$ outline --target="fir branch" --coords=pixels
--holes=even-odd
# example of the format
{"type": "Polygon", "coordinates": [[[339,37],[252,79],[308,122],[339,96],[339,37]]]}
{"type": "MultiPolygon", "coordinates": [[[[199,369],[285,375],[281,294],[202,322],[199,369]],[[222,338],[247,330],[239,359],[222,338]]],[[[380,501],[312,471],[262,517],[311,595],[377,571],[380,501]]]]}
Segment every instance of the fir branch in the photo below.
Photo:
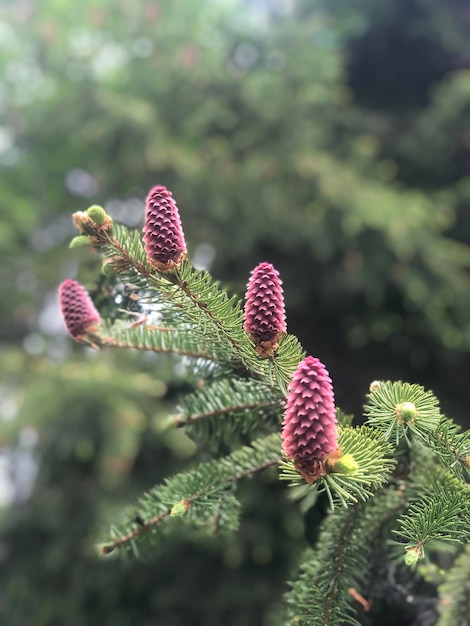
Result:
{"type": "Polygon", "coordinates": [[[431,494],[422,496],[418,501],[411,503],[406,513],[399,518],[399,530],[394,531],[405,543],[405,551],[409,557],[407,562],[411,564],[424,556],[424,547],[430,541],[435,539],[460,542],[470,541],[470,488],[447,475],[447,479],[440,485],[433,484],[432,480],[429,486],[431,494]]]}
{"type": "Polygon", "coordinates": [[[179,413],[174,419],[176,427],[189,427],[190,434],[209,444],[216,437],[218,441],[231,442],[235,435],[244,435],[248,433],[257,433],[261,429],[271,428],[280,423],[283,401],[283,397],[266,386],[254,381],[233,378],[217,380],[181,398],[178,409],[179,413]]]}
{"type": "Polygon", "coordinates": [[[232,369],[234,364],[214,343],[208,340],[202,343],[199,337],[189,329],[163,328],[152,325],[143,320],[142,324],[136,323],[132,324],[119,320],[114,323],[103,321],[101,327],[100,335],[95,337],[96,341],[101,347],[134,349],[162,354],[173,354],[177,356],[183,356],[193,359],[209,361],[232,369]]]}
{"type": "Polygon", "coordinates": [[[147,532],[162,521],[171,514],[171,509],[167,509],[158,515],[156,515],[147,521],[142,521],[142,519],[139,515],[135,515],[134,520],[135,528],[126,534],[119,536],[119,531],[112,529],[111,532],[112,535],[116,534],[118,536],[111,541],[98,547],[100,555],[105,556],[111,553],[115,550],[129,543],[141,535],[147,532]]]}
{"type": "Polygon", "coordinates": [[[293,335],[286,333],[279,340],[278,346],[274,358],[268,360],[269,370],[268,379],[271,384],[279,389],[284,396],[287,394],[287,388],[292,379],[292,376],[298,365],[305,357],[305,351],[297,338],[293,335]]]}
{"type": "MultiPolygon", "coordinates": [[[[470,540],[470,487],[464,482],[469,476],[470,436],[440,414],[437,398],[421,387],[400,382],[374,382],[366,407],[368,426],[353,429],[345,418],[339,429],[338,449],[321,457],[318,467],[300,467],[298,460],[282,460],[283,476],[294,486],[302,485],[304,503],[325,490],[332,508],[339,502],[342,506],[324,519],[316,551],[310,553],[288,597],[290,623],[332,626],[359,624],[353,616],[353,602],[358,601],[367,609],[370,603],[361,596],[368,557],[375,539],[402,513],[396,533],[410,563],[424,555],[424,547],[430,540],[463,541],[470,540]],[[396,489],[391,473],[397,460],[403,462],[405,478],[396,489]],[[388,479],[389,487],[379,489],[388,479]]],[[[130,348],[163,354],[171,353],[192,359],[195,370],[205,368],[213,379],[182,399],[174,424],[211,443],[216,439],[238,446],[237,437],[256,436],[278,424],[288,385],[305,352],[295,336],[286,334],[283,311],[273,340],[263,354],[251,324],[245,333],[241,303],[218,285],[207,272],[194,269],[185,259],[186,247],[180,232],[178,259],[166,264],[154,254],[150,263],[139,232],[114,223],[101,208],[92,206],[87,213],[74,214],[81,241],[88,239],[105,257],[103,272],[108,276],[117,273],[139,291],[140,303],[151,319],[158,318],[158,328],[143,318],[129,325],[121,320],[111,324],[92,317],[98,329],[86,327],[85,339],[91,346],[130,348]],[[213,372],[230,373],[230,378],[214,378],[213,372]]],[[[171,477],[144,495],[135,510],[125,515],[122,524],[112,527],[109,539],[99,550],[104,555],[117,551],[143,556],[184,529],[212,535],[234,531],[239,525],[240,505],[234,492],[238,481],[281,462],[280,435],[270,434],[230,454],[171,477]]],[[[467,549],[452,571],[459,590],[464,588],[462,571],[469,566],[467,549]]],[[[454,622],[468,604],[468,596],[455,604],[454,622]]],[[[158,252],[158,240],[150,242],[158,252]]]]}
{"type": "MultiPolygon", "coordinates": [[[[280,459],[280,437],[275,433],[264,438],[259,439],[227,456],[199,466],[192,470],[165,480],[163,484],[156,486],[141,499],[136,510],[129,514],[121,525],[113,528],[110,540],[100,547],[100,554],[108,554],[119,548],[131,550],[138,549],[140,539],[154,530],[153,543],[157,543],[155,533],[170,520],[182,517],[195,526],[201,528],[216,528],[217,532],[234,530],[238,522],[238,503],[230,490],[238,481],[264,469],[278,464],[280,459]],[[225,505],[221,508],[221,497],[225,505]]],[[[167,528],[160,532],[160,539],[165,531],[172,530],[167,528]]]]}
{"type": "MultiPolygon", "coordinates": [[[[231,297],[215,283],[208,272],[195,270],[190,263],[184,261],[170,273],[160,274],[148,263],[139,233],[136,239],[135,230],[132,235],[126,227],[120,226],[113,228],[113,234],[109,239],[111,250],[111,257],[116,254],[119,262],[126,264],[120,271],[131,272],[133,278],[135,272],[146,280],[150,286],[165,294],[166,303],[184,312],[188,321],[201,331],[200,335],[205,338],[209,337],[220,346],[229,346],[234,356],[241,357],[249,352],[249,342],[243,330],[243,315],[240,302],[236,297],[231,297]]],[[[252,371],[261,371],[259,360],[250,359],[252,371]]]]}
{"type": "Polygon", "coordinates": [[[460,555],[456,559],[452,568],[447,573],[445,582],[439,586],[439,618],[436,626],[467,626],[470,613],[470,580],[469,576],[470,568],[470,543],[464,547],[460,555]]]}
{"type": "Polygon", "coordinates": [[[285,394],[292,373],[305,353],[295,336],[284,335],[273,358],[260,359],[253,344],[243,329],[243,315],[240,299],[230,296],[214,281],[209,272],[195,270],[188,261],[184,261],[171,272],[161,274],[148,263],[139,232],[131,230],[120,224],[114,224],[112,230],[97,238],[92,225],[87,224],[88,231],[97,248],[107,257],[106,267],[118,273],[143,292],[142,302],[160,303],[164,324],[180,328],[184,326],[193,333],[200,346],[210,345],[205,350],[216,360],[230,363],[232,367],[246,370],[253,377],[263,381],[285,394]]]}
{"type": "MultiPolygon", "coordinates": [[[[316,584],[327,592],[325,599],[323,610],[323,624],[327,625],[331,624],[330,616],[335,609],[338,614],[343,613],[338,602],[338,596],[341,590],[342,583],[341,579],[345,572],[348,554],[347,553],[350,549],[353,542],[352,534],[354,530],[354,524],[358,511],[355,506],[344,521],[343,528],[337,548],[335,556],[334,569],[332,573],[332,577],[328,582],[322,579],[321,574],[317,579],[316,584]]],[[[354,560],[354,566],[360,569],[364,569],[367,562],[363,555],[358,550],[354,560]]],[[[357,586],[355,584],[350,584],[348,588],[357,586]]]]}
{"type": "Polygon", "coordinates": [[[367,562],[375,539],[381,532],[385,524],[396,516],[396,512],[403,506],[403,495],[393,488],[385,488],[368,501],[354,505],[347,510],[343,509],[336,511],[328,516],[323,523],[316,548],[308,550],[299,575],[286,596],[288,611],[289,625],[311,626],[340,626],[344,624],[360,626],[354,615],[356,606],[354,597],[362,592],[367,583],[367,562]]]}
{"type": "Polygon", "coordinates": [[[106,240],[101,239],[95,245],[108,259],[107,265],[141,289],[151,300],[159,295],[159,300],[165,303],[166,307],[175,309],[184,314],[185,320],[201,330],[201,337],[209,337],[213,342],[226,347],[230,346],[231,352],[239,358],[244,343],[246,352],[250,344],[242,328],[243,316],[239,299],[231,297],[215,283],[208,272],[195,270],[189,262],[183,262],[171,272],[161,274],[148,262],[142,242],[140,232],[115,223],[111,232],[106,234],[106,240]]]}
{"type": "Polygon", "coordinates": [[[424,440],[427,440],[429,433],[435,430],[440,420],[439,404],[437,398],[429,391],[418,385],[413,385],[399,381],[395,382],[386,381],[376,384],[368,395],[365,407],[366,423],[382,431],[385,438],[398,446],[401,437],[407,439],[408,429],[424,440]]]}
{"type": "MultiPolygon", "coordinates": [[[[196,307],[208,316],[218,332],[217,339],[220,343],[227,338],[234,351],[235,355],[240,358],[244,366],[255,378],[265,382],[285,394],[293,372],[304,353],[303,349],[296,337],[286,334],[281,337],[277,350],[272,358],[260,359],[253,344],[248,337],[243,329],[243,313],[241,307],[241,301],[235,297],[229,298],[226,293],[218,287],[208,272],[200,272],[196,270],[188,263],[183,262],[176,272],[178,279],[178,285],[196,307]]],[[[194,319],[197,325],[200,320],[200,314],[194,319]]],[[[204,327],[204,336],[208,327],[204,327]]]]}
{"type": "Polygon", "coordinates": [[[206,314],[217,329],[219,336],[226,337],[238,355],[242,351],[242,347],[248,344],[245,334],[242,330],[243,316],[240,300],[236,296],[231,297],[214,282],[211,275],[205,271],[195,270],[189,262],[183,262],[175,272],[178,287],[199,310],[206,314]]]}
{"type": "Polygon", "coordinates": [[[429,434],[429,443],[444,468],[450,471],[459,479],[470,479],[470,431],[460,432],[460,427],[447,418],[442,417],[435,431],[429,434]]]}

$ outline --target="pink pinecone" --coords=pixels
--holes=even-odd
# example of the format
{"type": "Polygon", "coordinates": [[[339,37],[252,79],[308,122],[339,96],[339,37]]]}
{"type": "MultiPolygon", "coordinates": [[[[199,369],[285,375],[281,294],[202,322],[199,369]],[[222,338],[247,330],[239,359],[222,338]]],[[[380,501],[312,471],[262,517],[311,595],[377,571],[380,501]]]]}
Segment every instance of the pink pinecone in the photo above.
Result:
{"type": "Polygon", "coordinates": [[[101,318],[85,288],[77,282],[71,279],[67,279],[59,286],[59,298],[60,308],[68,331],[71,336],[78,341],[82,338],[89,332],[93,332],[100,323],[101,318]]]}
{"type": "Polygon", "coordinates": [[[187,252],[179,212],[171,193],[163,186],[154,186],[147,195],[143,241],[148,260],[161,271],[169,271],[173,269],[187,252]]]}
{"type": "Polygon", "coordinates": [[[273,355],[277,345],[279,337],[286,331],[286,320],[282,284],[277,270],[270,263],[262,262],[251,273],[245,298],[244,323],[244,328],[256,345],[258,354],[264,357],[273,355]]]}
{"type": "Polygon", "coordinates": [[[336,415],[332,382],[326,369],[319,359],[309,356],[304,361],[300,362],[289,386],[284,416],[282,436],[284,453],[299,465],[304,468],[317,461],[323,461],[333,452],[338,449],[338,439],[336,415]]]}

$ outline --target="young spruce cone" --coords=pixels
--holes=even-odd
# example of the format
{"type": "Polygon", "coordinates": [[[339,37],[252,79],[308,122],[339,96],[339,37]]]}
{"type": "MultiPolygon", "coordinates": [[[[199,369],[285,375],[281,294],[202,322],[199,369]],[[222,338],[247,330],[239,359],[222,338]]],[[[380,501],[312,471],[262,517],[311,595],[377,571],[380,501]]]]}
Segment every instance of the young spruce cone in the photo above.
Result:
{"type": "Polygon", "coordinates": [[[79,341],[89,332],[95,331],[101,320],[100,316],[85,288],[77,282],[71,279],[67,279],[59,286],[59,299],[60,307],[68,332],[75,340],[79,341]]]}
{"type": "Polygon", "coordinates": [[[282,436],[284,453],[295,462],[297,468],[307,481],[311,482],[324,472],[324,463],[338,448],[338,439],[337,424],[332,383],[328,373],[323,364],[316,358],[309,356],[300,363],[289,386],[284,416],[282,436]]]}
{"type": "Polygon", "coordinates": [[[163,186],[156,186],[150,190],[146,202],[146,208],[143,240],[146,253],[149,262],[162,272],[173,270],[180,260],[186,256],[186,246],[178,209],[171,193],[163,186]]]}
{"type": "Polygon", "coordinates": [[[262,262],[252,272],[247,287],[244,315],[244,329],[250,336],[256,346],[256,350],[261,357],[272,356],[276,350],[279,338],[286,330],[286,320],[282,286],[277,270],[270,263],[262,262]]]}

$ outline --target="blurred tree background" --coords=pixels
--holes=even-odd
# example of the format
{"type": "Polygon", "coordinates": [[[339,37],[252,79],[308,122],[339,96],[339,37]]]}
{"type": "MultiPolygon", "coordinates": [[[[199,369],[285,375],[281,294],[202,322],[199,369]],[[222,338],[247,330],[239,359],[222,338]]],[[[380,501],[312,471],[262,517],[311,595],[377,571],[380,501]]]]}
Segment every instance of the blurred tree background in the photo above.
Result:
{"type": "MultiPolygon", "coordinates": [[[[201,455],[183,435],[167,432],[161,427],[180,390],[194,384],[183,365],[173,360],[110,352],[99,355],[71,345],[58,314],[56,287],[66,277],[78,277],[107,308],[128,302],[126,290],[113,295],[99,275],[100,261],[87,249],[69,251],[73,212],[100,202],[116,220],[141,228],[145,193],[157,182],[172,189],[181,213],[192,260],[242,295],[250,269],[264,259],[278,267],[284,282],[289,330],[330,369],[340,407],[358,414],[372,379],[402,379],[434,389],[445,412],[468,428],[470,320],[470,12],[467,0],[157,0],[80,0],[0,0],[0,290],[0,472],[0,622],[6,626],[180,625],[280,626],[279,597],[306,535],[315,533],[315,519],[302,517],[271,474],[248,482],[243,497],[247,512],[240,535],[210,547],[196,544],[170,545],[161,560],[130,567],[111,561],[97,562],[92,548],[96,532],[139,493],[201,455]]],[[[397,624],[380,603],[367,623],[397,624]]],[[[418,603],[400,624],[425,624],[418,603]]]]}

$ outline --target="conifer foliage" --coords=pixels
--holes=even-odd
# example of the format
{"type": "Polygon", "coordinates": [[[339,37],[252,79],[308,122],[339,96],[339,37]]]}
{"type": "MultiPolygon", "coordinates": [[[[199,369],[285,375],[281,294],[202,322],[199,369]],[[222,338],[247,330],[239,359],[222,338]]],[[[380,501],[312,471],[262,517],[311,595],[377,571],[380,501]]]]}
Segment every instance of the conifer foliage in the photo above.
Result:
{"type": "Polygon", "coordinates": [[[333,384],[325,367],[317,357],[306,356],[297,338],[287,333],[285,308],[280,276],[271,264],[263,261],[251,272],[244,307],[205,272],[194,269],[188,259],[180,216],[171,192],[158,185],[148,194],[143,233],[114,222],[100,206],[72,216],[79,232],[71,246],[92,245],[103,258],[102,271],[109,277],[116,276],[138,294],[143,312],[140,319],[101,319],[85,288],[68,278],[59,288],[60,305],[67,328],[73,339],[98,349],[129,348],[186,358],[200,383],[182,399],[169,422],[171,428],[182,428],[214,458],[171,477],[149,490],[101,539],[99,551],[102,555],[123,553],[146,559],[154,557],[169,536],[217,536],[236,532],[242,512],[237,496],[237,484],[271,467],[290,487],[289,493],[304,509],[317,504],[325,493],[330,511],[322,522],[316,546],[307,548],[301,565],[286,594],[285,624],[337,625],[358,623],[360,612],[371,610],[368,558],[376,544],[382,545],[384,562],[413,567],[417,577],[446,542],[452,542],[457,558],[448,575],[455,585],[442,583],[441,624],[458,625],[470,602],[464,572],[469,553],[457,547],[470,541],[470,436],[441,413],[436,397],[422,387],[401,382],[373,381],[365,405],[366,424],[355,426],[335,408],[333,384]]]}

